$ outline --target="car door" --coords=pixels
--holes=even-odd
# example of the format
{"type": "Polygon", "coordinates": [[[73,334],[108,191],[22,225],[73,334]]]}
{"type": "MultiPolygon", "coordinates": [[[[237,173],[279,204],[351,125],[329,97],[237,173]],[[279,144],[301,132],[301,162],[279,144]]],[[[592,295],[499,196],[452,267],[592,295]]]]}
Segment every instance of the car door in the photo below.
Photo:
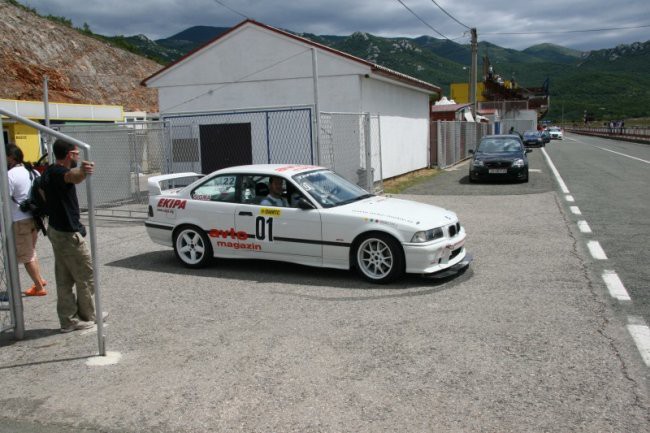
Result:
{"type": "Polygon", "coordinates": [[[190,194],[191,200],[187,201],[188,213],[193,221],[187,221],[201,227],[207,234],[210,239],[215,256],[226,257],[239,257],[237,245],[239,241],[235,228],[235,212],[237,205],[237,193],[238,177],[234,174],[223,174],[208,179],[192,190],[190,194]]]}
{"type": "MultiPolygon", "coordinates": [[[[241,251],[249,256],[262,255],[269,258],[310,263],[321,263],[322,249],[321,217],[318,209],[302,209],[295,207],[280,207],[264,205],[260,203],[266,196],[258,196],[256,192],[269,190],[264,188],[260,188],[260,184],[268,184],[269,176],[259,175],[243,176],[243,184],[255,186],[256,195],[246,203],[242,200],[235,212],[235,228],[237,232],[245,232],[248,237],[248,241],[255,246],[241,251]]],[[[289,185],[289,190],[296,191],[295,187],[289,179],[283,178],[285,185],[289,185]]],[[[295,196],[293,202],[296,202],[295,196]]]]}

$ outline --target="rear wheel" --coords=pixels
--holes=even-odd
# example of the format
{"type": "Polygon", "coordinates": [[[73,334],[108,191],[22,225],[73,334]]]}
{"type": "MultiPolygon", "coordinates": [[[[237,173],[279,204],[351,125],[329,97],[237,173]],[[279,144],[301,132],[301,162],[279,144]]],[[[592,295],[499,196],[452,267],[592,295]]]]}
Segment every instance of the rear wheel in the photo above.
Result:
{"type": "Polygon", "coordinates": [[[174,251],[177,258],[186,266],[192,268],[198,268],[206,266],[213,259],[213,253],[211,244],[209,238],[205,232],[197,227],[193,226],[183,226],[176,230],[174,237],[174,251]]]}
{"type": "Polygon", "coordinates": [[[403,252],[399,243],[391,236],[381,233],[374,233],[366,235],[360,239],[354,252],[355,266],[359,274],[365,279],[370,282],[382,284],[390,282],[396,279],[404,273],[404,261],[403,252]]]}

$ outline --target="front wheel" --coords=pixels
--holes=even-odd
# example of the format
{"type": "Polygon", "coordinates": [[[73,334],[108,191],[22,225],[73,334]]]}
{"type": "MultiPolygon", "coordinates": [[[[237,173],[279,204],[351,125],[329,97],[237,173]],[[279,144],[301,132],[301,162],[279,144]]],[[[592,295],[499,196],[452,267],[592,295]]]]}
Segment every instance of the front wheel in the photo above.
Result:
{"type": "Polygon", "coordinates": [[[382,233],[374,233],[365,236],[359,242],[355,251],[355,266],[360,275],[368,281],[381,284],[387,283],[396,279],[404,273],[404,259],[402,250],[400,244],[392,237],[382,233]]]}
{"type": "Polygon", "coordinates": [[[191,226],[184,226],[177,230],[174,239],[174,251],[177,258],[186,266],[192,268],[200,268],[205,266],[212,260],[213,256],[212,247],[209,239],[205,232],[197,227],[191,226]]]}

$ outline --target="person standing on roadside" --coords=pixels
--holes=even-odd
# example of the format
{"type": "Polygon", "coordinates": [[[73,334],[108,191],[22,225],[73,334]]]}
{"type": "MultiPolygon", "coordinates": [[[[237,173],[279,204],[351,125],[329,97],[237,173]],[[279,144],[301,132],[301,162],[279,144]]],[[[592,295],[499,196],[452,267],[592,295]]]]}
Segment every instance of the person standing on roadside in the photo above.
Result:
{"type": "Polygon", "coordinates": [[[94,170],[94,162],[84,161],[79,164],[79,153],[78,147],[59,138],[53,145],[53,151],[56,161],[42,174],[49,218],[48,235],[54,252],[55,264],[55,276],[57,288],[57,310],[62,333],[93,327],[95,322],[94,289],[92,259],[85,240],[86,230],[80,220],[80,212],[76,190],[76,185],[84,181],[94,170]],[[76,286],[76,297],[72,288],[76,286]]]}
{"type": "Polygon", "coordinates": [[[32,286],[23,293],[27,296],[43,296],[48,294],[44,288],[47,283],[41,276],[39,264],[35,249],[37,241],[38,231],[33,217],[30,213],[21,211],[20,204],[29,198],[33,177],[39,174],[33,170],[30,164],[23,161],[24,156],[22,151],[18,146],[11,144],[6,149],[8,168],[8,184],[9,194],[11,198],[10,205],[15,236],[17,262],[24,264],[26,270],[33,282],[32,286]]]}

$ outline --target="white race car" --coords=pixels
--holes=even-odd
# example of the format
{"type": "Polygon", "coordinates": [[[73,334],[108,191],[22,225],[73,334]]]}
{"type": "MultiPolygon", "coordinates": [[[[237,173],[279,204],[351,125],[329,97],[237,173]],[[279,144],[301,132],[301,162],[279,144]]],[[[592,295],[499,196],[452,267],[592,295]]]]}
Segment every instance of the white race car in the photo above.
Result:
{"type": "Polygon", "coordinates": [[[405,200],[372,195],[329,170],[321,167],[298,165],[250,165],[222,169],[205,176],[194,173],[184,173],[156,176],[149,179],[149,216],[145,224],[148,234],[154,242],[174,248],[177,258],[187,267],[202,267],[215,257],[226,258],[270,259],[320,267],[343,269],[355,268],[364,279],[377,283],[386,283],[400,277],[404,272],[442,277],[452,275],[466,268],[472,259],[464,247],[466,234],[455,213],[438,207],[405,200]],[[275,176],[282,180],[282,194],[288,206],[278,207],[262,203],[269,193],[269,182],[275,176]]]}

